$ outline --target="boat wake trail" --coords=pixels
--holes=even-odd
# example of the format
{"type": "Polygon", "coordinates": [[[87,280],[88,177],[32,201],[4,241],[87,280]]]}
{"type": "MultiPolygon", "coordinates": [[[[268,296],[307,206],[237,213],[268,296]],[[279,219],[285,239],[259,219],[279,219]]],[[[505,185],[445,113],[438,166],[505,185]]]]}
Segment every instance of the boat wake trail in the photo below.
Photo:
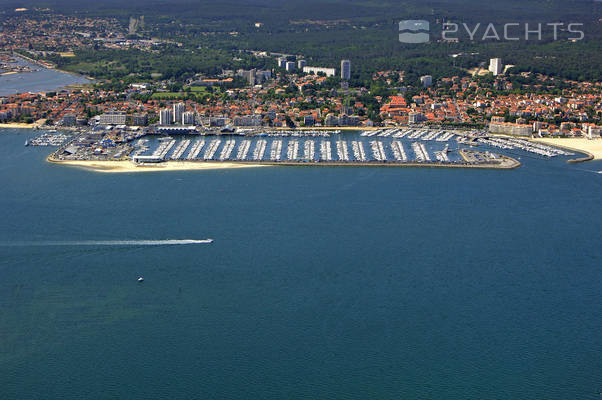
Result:
{"type": "Polygon", "coordinates": [[[588,172],[598,174],[602,174],[602,170],[593,170],[581,168],[579,168],[577,169],[585,172],[588,172]]]}
{"type": "Polygon", "coordinates": [[[0,242],[0,246],[165,246],[184,245],[207,244],[212,243],[214,239],[167,239],[163,240],[104,240],[100,241],[96,240],[74,241],[42,241],[20,242],[0,242]]]}

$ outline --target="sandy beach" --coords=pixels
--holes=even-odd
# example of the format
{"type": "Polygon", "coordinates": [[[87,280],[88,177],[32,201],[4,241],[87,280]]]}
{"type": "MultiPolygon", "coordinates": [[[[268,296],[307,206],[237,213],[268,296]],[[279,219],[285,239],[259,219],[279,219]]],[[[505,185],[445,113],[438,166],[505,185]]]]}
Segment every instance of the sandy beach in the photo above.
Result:
{"type": "Polygon", "coordinates": [[[548,144],[560,147],[563,147],[577,151],[581,151],[589,153],[594,156],[594,160],[598,160],[602,159],[602,139],[597,139],[591,140],[584,138],[539,138],[537,139],[533,139],[534,141],[548,144]]]}
{"type": "Polygon", "coordinates": [[[239,168],[264,167],[267,165],[253,164],[248,164],[221,162],[200,162],[172,161],[156,164],[137,165],[130,161],[94,161],[76,160],[56,161],[49,158],[48,161],[57,164],[82,168],[93,171],[107,173],[121,173],[144,172],[173,171],[198,170],[226,169],[239,168]]]}
{"type": "Polygon", "coordinates": [[[34,123],[30,124],[22,123],[0,123],[0,129],[4,128],[7,129],[31,129],[35,127],[36,126],[34,123]]]}
{"type": "Polygon", "coordinates": [[[10,123],[0,123],[0,130],[1,128],[12,129],[32,129],[38,127],[40,127],[44,125],[46,121],[46,119],[40,119],[31,124],[23,123],[12,122],[10,123]]]}

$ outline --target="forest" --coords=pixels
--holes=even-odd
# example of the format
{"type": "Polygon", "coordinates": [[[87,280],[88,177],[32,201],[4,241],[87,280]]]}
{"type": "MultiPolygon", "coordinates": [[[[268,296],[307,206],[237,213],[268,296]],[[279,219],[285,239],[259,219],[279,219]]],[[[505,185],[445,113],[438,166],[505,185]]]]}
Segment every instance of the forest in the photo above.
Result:
{"type": "Polygon", "coordinates": [[[136,50],[122,51],[78,51],[75,58],[68,60],[53,59],[62,67],[110,79],[127,75],[133,71],[143,74],[159,71],[164,77],[184,78],[196,73],[211,73],[223,68],[270,66],[269,62],[244,55],[242,61],[233,61],[233,53],[242,50],[262,50],[303,56],[310,65],[337,67],[342,58],[351,59],[353,79],[363,81],[369,79],[375,70],[405,70],[407,82],[416,82],[420,75],[431,74],[435,79],[446,76],[462,75],[490,58],[501,57],[504,63],[514,65],[517,72],[529,71],[575,80],[602,80],[602,27],[598,19],[602,14],[602,2],[586,0],[537,0],[533,1],[505,0],[490,3],[477,0],[375,1],[311,0],[303,1],[229,0],[218,3],[206,0],[132,0],[125,4],[121,1],[29,0],[21,1],[5,0],[4,13],[10,15],[11,6],[27,4],[31,7],[51,7],[53,11],[65,14],[118,18],[126,26],[130,16],[144,15],[148,29],[140,35],[178,41],[184,45],[180,48],[166,48],[160,58],[136,50]],[[583,40],[572,42],[563,27],[555,41],[550,31],[544,31],[541,40],[481,40],[480,34],[474,41],[464,33],[456,43],[441,41],[441,34],[444,21],[473,26],[493,24],[499,29],[506,23],[523,24],[579,23],[584,34],[583,40]],[[398,22],[405,19],[422,19],[430,21],[431,42],[418,44],[399,43],[398,22]]]}

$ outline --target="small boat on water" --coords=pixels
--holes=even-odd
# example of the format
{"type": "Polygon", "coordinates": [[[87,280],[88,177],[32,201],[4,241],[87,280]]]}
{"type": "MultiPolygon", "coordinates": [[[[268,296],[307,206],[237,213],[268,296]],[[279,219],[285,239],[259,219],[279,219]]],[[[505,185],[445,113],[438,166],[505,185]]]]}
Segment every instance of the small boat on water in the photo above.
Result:
{"type": "Polygon", "coordinates": [[[25,144],[25,146],[29,146],[29,141],[30,140],[26,139],[25,144]]]}
{"type": "Polygon", "coordinates": [[[144,278],[140,276],[137,280],[139,282],[143,282],[144,280],[144,278]]]}

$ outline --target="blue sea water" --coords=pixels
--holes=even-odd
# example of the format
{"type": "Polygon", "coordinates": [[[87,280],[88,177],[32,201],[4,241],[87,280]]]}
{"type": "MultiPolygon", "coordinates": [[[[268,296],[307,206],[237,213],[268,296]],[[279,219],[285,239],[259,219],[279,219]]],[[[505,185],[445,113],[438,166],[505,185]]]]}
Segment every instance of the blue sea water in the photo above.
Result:
{"type": "Polygon", "coordinates": [[[22,146],[28,131],[0,130],[0,392],[1,399],[98,398],[158,399],[222,398],[461,399],[598,399],[602,390],[602,251],[600,247],[602,163],[566,164],[564,160],[543,160],[523,156],[523,167],[509,171],[485,170],[351,167],[272,167],[227,170],[118,174],[104,174],[45,163],[49,149],[22,146]],[[214,238],[214,244],[163,246],[74,245],[82,241],[197,239],[214,238]]]}

